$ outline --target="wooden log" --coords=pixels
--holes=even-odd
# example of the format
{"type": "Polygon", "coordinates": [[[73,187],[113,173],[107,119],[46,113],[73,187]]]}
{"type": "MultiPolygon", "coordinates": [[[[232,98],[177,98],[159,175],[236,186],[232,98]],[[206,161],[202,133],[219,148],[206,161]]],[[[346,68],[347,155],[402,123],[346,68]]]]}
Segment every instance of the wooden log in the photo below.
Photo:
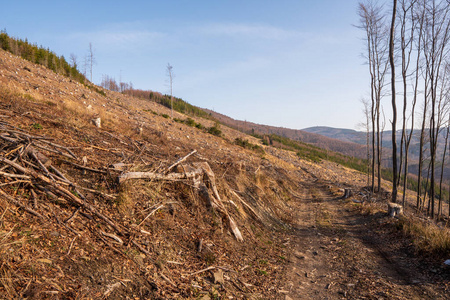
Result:
{"type": "Polygon", "coordinates": [[[167,180],[173,180],[188,179],[193,178],[198,175],[201,174],[201,170],[197,170],[197,171],[185,173],[184,174],[180,173],[175,173],[165,174],[150,172],[129,172],[122,174],[118,177],[119,183],[122,183],[127,180],[132,179],[144,179],[167,180]]]}

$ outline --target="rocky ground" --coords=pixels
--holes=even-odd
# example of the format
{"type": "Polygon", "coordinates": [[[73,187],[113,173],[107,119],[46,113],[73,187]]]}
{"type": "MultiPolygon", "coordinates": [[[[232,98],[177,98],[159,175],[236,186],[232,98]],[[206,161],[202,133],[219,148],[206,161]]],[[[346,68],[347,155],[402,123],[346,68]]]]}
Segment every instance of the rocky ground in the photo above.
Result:
{"type": "MultiPolygon", "coordinates": [[[[398,219],[386,218],[386,199],[371,203],[361,201],[364,194],[365,175],[330,162],[315,163],[301,159],[291,152],[264,146],[264,151],[252,151],[233,144],[238,137],[256,144],[261,141],[223,126],[221,136],[215,136],[201,129],[168,119],[169,110],[151,101],[133,98],[73,82],[0,50],[0,219],[0,299],[373,299],[445,299],[448,292],[448,270],[435,261],[417,253],[411,243],[397,228],[398,219]],[[147,172],[160,177],[119,181],[119,177],[130,172],[147,172]],[[210,166],[210,171],[189,177],[200,164],[210,166]],[[342,199],[342,188],[351,188],[355,193],[354,198],[342,199]],[[193,151],[197,151],[175,167],[169,167],[193,151]],[[91,120],[100,117],[102,121],[100,129],[91,120]]],[[[205,128],[213,126],[213,121],[193,118],[205,128]]],[[[175,112],[177,118],[182,120],[188,117],[175,112]]]]}

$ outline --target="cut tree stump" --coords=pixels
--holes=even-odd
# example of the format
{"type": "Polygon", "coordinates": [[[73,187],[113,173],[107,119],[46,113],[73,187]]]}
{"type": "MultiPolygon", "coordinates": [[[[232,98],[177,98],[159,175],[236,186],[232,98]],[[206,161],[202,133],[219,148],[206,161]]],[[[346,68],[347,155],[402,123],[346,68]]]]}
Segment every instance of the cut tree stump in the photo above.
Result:
{"type": "Polygon", "coordinates": [[[388,215],[391,217],[398,217],[403,214],[403,208],[400,204],[389,202],[388,205],[388,215]]]}
{"type": "Polygon", "coordinates": [[[340,198],[342,199],[346,199],[352,196],[352,189],[346,188],[344,190],[344,195],[340,198]]]}

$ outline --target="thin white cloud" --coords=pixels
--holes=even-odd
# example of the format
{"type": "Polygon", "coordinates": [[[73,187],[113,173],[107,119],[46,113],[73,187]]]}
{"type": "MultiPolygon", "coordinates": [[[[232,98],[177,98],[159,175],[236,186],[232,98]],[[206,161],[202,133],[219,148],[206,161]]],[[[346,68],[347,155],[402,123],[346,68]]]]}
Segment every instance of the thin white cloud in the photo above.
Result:
{"type": "Polygon", "coordinates": [[[124,30],[120,31],[102,30],[87,32],[80,32],[72,34],[67,37],[69,39],[87,42],[90,41],[95,41],[96,44],[101,45],[105,47],[118,46],[127,46],[151,42],[162,38],[166,35],[160,32],[154,32],[143,30],[124,30]]]}
{"type": "Polygon", "coordinates": [[[288,30],[272,26],[266,25],[240,24],[230,23],[218,23],[214,24],[208,24],[198,29],[199,33],[212,36],[224,36],[235,37],[254,38],[275,39],[279,39],[279,40],[297,37],[302,37],[303,33],[298,31],[288,30]]]}

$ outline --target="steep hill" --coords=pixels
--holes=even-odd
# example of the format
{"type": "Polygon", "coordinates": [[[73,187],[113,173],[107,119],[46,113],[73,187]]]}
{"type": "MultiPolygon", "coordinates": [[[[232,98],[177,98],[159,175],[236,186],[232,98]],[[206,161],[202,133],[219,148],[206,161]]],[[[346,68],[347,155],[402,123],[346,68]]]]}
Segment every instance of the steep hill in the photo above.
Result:
{"type": "Polygon", "coordinates": [[[360,298],[419,299],[444,299],[448,293],[448,270],[434,261],[449,253],[439,248],[441,254],[427,247],[427,258],[418,255],[419,249],[399,229],[408,225],[407,218],[397,221],[385,216],[386,193],[371,197],[364,188],[366,175],[325,160],[316,163],[301,158],[294,152],[263,145],[259,139],[225,126],[216,126],[213,121],[174,113],[174,121],[169,118],[169,109],[155,102],[105,90],[89,83],[83,84],[0,50],[0,299],[269,299],[360,298]],[[342,200],[343,188],[354,190],[354,197],[342,200]]]}

